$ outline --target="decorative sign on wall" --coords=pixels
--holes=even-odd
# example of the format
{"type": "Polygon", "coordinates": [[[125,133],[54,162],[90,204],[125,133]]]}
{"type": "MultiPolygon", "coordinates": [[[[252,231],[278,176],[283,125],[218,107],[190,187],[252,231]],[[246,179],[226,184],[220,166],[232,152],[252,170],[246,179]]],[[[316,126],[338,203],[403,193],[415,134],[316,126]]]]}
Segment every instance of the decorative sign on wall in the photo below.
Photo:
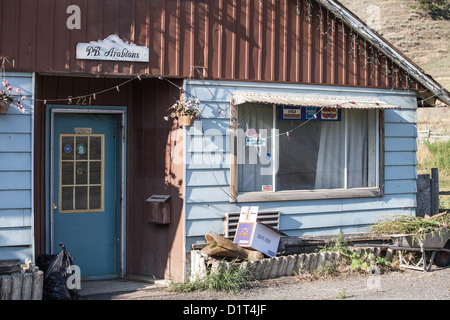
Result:
{"type": "Polygon", "coordinates": [[[138,46],[124,41],[115,35],[109,35],[106,39],[97,41],[92,41],[88,43],[78,43],[76,49],[76,59],[95,60],[123,61],[136,62],[149,62],[149,48],[144,46],[138,46]]]}
{"type": "Polygon", "coordinates": [[[301,118],[301,108],[297,106],[283,106],[282,111],[283,109],[283,119],[300,120],[301,118]]]}
{"type": "Polygon", "coordinates": [[[333,107],[322,107],[324,108],[316,107],[306,107],[283,105],[279,105],[279,120],[307,120],[330,121],[341,121],[341,109],[333,107]]]}

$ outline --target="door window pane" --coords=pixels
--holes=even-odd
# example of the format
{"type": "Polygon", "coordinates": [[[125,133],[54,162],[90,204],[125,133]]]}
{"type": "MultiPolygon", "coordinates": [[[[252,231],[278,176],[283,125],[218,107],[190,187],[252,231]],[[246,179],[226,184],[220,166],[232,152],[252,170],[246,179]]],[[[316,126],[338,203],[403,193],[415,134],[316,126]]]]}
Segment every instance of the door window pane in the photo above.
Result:
{"type": "Polygon", "coordinates": [[[62,159],[63,160],[73,160],[74,156],[74,137],[72,136],[62,136],[61,139],[61,147],[62,147],[60,151],[62,159]]]}
{"type": "Polygon", "coordinates": [[[76,185],[82,185],[87,184],[88,171],[87,168],[87,161],[82,161],[84,162],[77,161],[76,164],[76,185]]]}
{"type": "Polygon", "coordinates": [[[61,180],[62,185],[72,185],[74,182],[74,172],[73,168],[74,164],[73,161],[69,161],[71,162],[62,162],[61,165],[61,180]]]}
{"type": "Polygon", "coordinates": [[[99,161],[90,161],[89,165],[90,167],[89,174],[90,172],[90,184],[101,184],[101,175],[102,163],[99,161]]]}
{"type": "Polygon", "coordinates": [[[61,200],[60,211],[74,210],[73,203],[73,187],[62,187],[61,190],[61,200]]]}
{"type": "Polygon", "coordinates": [[[93,160],[101,160],[102,154],[102,139],[101,137],[97,137],[91,136],[90,138],[90,142],[89,146],[90,150],[90,159],[93,160]]]}
{"type": "Polygon", "coordinates": [[[82,136],[76,136],[76,159],[79,160],[84,160],[88,159],[88,137],[82,136]]]}
{"type": "Polygon", "coordinates": [[[75,187],[75,210],[84,210],[88,209],[87,202],[88,201],[87,198],[87,187],[83,186],[84,187],[75,187]]]}
{"type": "Polygon", "coordinates": [[[101,187],[97,186],[94,186],[89,188],[89,205],[90,209],[97,209],[101,208],[101,187]]]}

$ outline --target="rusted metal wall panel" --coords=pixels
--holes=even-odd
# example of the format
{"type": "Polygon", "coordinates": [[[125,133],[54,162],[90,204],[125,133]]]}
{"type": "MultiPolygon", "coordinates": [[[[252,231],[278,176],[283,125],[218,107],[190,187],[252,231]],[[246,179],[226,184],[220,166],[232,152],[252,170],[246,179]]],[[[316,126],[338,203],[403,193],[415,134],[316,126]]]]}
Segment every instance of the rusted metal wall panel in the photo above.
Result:
{"type": "MultiPolygon", "coordinates": [[[[173,123],[164,121],[163,117],[167,115],[167,110],[180,95],[178,88],[166,81],[155,79],[144,79],[140,81],[136,80],[120,87],[120,93],[115,90],[97,95],[91,106],[127,106],[127,162],[126,171],[127,183],[126,232],[127,274],[150,276],[181,279],[184,270],[183,261],[183,209],[182,192],[183,174],[182,161],[173,161],[173,152],[182,157],[183,136],[173,123]],[[171,224],[160,226],[147,222],[144,208],[146,199],[154,194],[171,194],[171,224]]],[[[45,189],[45,151],[45,105],[41,102],[36,102],[36,109],[35,125],[36,129],[35,152],[35,198],[36,214],[35,218],[36,250],[37,255],[45,252],[45,189]]],[[[36,83],[38,94],[37,98],[65,99],[69,96],[79,96],[111,88],[122,83],[121,79],[57,76],[38,76],[36,83]]],[[[170,81],[179,86],[183,84],[181,80],[171,79],[170,81]]]]}
{"type": "Polygon", "coordinates": [[[69,16],[66,12],[69,3],[55,0],[22,0],[12,1],[0,0],[1,31],[0,53],[15,59],[17,71],[30,71],[64,73],[134,75],[147,72],[156,75],[185,78],[192,77],[195,65],[205,68],[205,76],[211,79],[256,81],[414,89],[420,87],[403,71],[397,72],[398,66],[385,57],[348,27],[324,7],[311,0],[302,0],[298,9],[296,0],[151,0],[72,0],[70,4],[79,6],[81,11],[81,30],[69,30],[65,23],[69,16]],[[75,55],[76,43],[103,39],[114,33],[124,40],[150,49],[150,63],[76,60],[75,55]]]}

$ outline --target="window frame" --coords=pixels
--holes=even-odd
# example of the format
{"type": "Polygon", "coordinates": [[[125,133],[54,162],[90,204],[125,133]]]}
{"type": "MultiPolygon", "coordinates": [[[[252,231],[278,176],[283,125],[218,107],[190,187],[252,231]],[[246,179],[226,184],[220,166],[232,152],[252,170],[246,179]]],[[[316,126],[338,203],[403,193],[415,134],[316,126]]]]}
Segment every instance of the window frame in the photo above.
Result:
{"type": "MultiPolygon", "coordinates": [[[[238,157],[237,150],[238,140],[238,111],[239,105],[231,103],[230,110],[230,202],[253,202],[276,201],[313,200],[329,199],[354,198],[381,197],[384,193],[384,110],[380,108],[377,111],[377,128],[378,132],[377,137],[378,141],[376,141],[377,145],[378,162],[377,173],[377,186],[372,187],[329,189],[299,190],[267,191],[238,192],[238,165],[237,161],[238,157]]],[[[274,113],[273,118],[275,123],[276,111],[276,105],[273,103],[274,113]]],[[[343,111],[348,110],[343,107],[343,111]]],[[[273,135],[274,130],[271,130],[273,135]]]]}
{"type": "MultiPolygon", "coordinates": [[[[105,166],[105,134],[93,134],[85,133],[81,134],[73,133],[59,133],[59,175],[58,189],[59,197],[59,213],[63,214],[78,213],[105,212],[105,178],[104,174],[105,166]],[[63,187],[87,187],[87,209],[62,209],[63,207],[62,191],[63,187]],[[63,146],[62,139],[64,137],[73,137],[75,142],[77,137],[87,137],[89,142],[87,147],[88,153],[88,158],[85,160],[77,160],[76,157],[75,143],[72,151],[74,154],[74,159],[70,160],[66,160],[62,159],[62,152],[63,146]],[[75,175],[76,173],[76,166],[77,162],[86,162],[88,170],[87,183],[83,184],[77,184],[75,175]],[[97,137],[101,138],[101,159],[90,159],[90,137],[97,137]],[[62,164],[71,162],[74,164],[73,169],[73,184],[63,184],[63,179],[62,164]],[[94,162],[100,162],[100,184],[90,184],[90,163],[94,162]],[[100,208],[90,208],[90,195],[89,188],[93,186],[100,187],[100,208]]],[[[75,194],[74,196],[73,203],[75,203],[75,194]]]]}

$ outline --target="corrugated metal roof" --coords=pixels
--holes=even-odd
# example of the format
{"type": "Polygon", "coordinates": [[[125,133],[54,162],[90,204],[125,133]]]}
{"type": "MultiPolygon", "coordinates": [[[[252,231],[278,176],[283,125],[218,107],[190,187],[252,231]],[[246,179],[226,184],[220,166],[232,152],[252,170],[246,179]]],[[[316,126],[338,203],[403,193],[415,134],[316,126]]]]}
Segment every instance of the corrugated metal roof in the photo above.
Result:
{"type": "Polygon", "coordinates": [[[215,80],[237,80],[380,88],[417,91],[422,98],[438,98],[450,106],[450,93],[427,74],[336,0],[281,0],[273,1],[225,0],[174,0],[144,1],[128,0],[106,1],[101,0],[75,1],[80,9],[81,30],[70,30],[66,24],[67,16],[61,15],[67,8],[67,1],[47,0],[8,1],[0,0],[0,53],[16,61],[14,71],[59,74],[80,74],[114,76],[135,76],[146,72],[156,76],[180,78],[202,77],[215,80]],[[116,35],[128,43],[148,47],[150,51],[149,62],[85,60],[75,58],[77,44],[104,39],[111,35],[116,35]]]}
{"type": "Polygon", "coordinates": [[[55,74],[69,74],[106,75],[110,77],[137,75],[147,73],[157,76],[180,78],[203,78],[215,80],[239,80],[396,89],[426,90],[415,81],[410,83],[406,72],[387,73],[386,68],[398,69],[396,63],[380,55],[372,56],[362,37],[355,39],[349,35],[357,30],[351,29],[314,1],[297,2],[292,0],[266,1],[232,0],[185,0],[135,1],[127,0],[105,1],[101,0],[75,1],[80,9],[81,30],[73,30],[66,27],[67,16],[58,13],[66,13],[67,1],[47,0],[8,1],[0,0],[0,54],[15,59],[16,65],[14,71],[31,71],[55,74]],[[150,52],[149,62],[86,60],[76,58],[76,45],[104,39],[111,35],[116,35],[128,43],[148,47],[150,52]],[[24,20],[28,23],[17,23],[24,20]]]}
{"type": "Polygon", "coordinates": [[[235,93],[232,98],[232,103],[235,105],[246,103],[253,103],[276,104],[282,105],[303,106],[326,107],[338,107],[348,109],[398,109],[399,106],[386,103],[378,99],[362,97],[338,96],[340,97],[326,96],[313,96],[301,95],[297,96],[291,95],[274,95],[266,94],[268,95],[245,93],[235,93]]]}

